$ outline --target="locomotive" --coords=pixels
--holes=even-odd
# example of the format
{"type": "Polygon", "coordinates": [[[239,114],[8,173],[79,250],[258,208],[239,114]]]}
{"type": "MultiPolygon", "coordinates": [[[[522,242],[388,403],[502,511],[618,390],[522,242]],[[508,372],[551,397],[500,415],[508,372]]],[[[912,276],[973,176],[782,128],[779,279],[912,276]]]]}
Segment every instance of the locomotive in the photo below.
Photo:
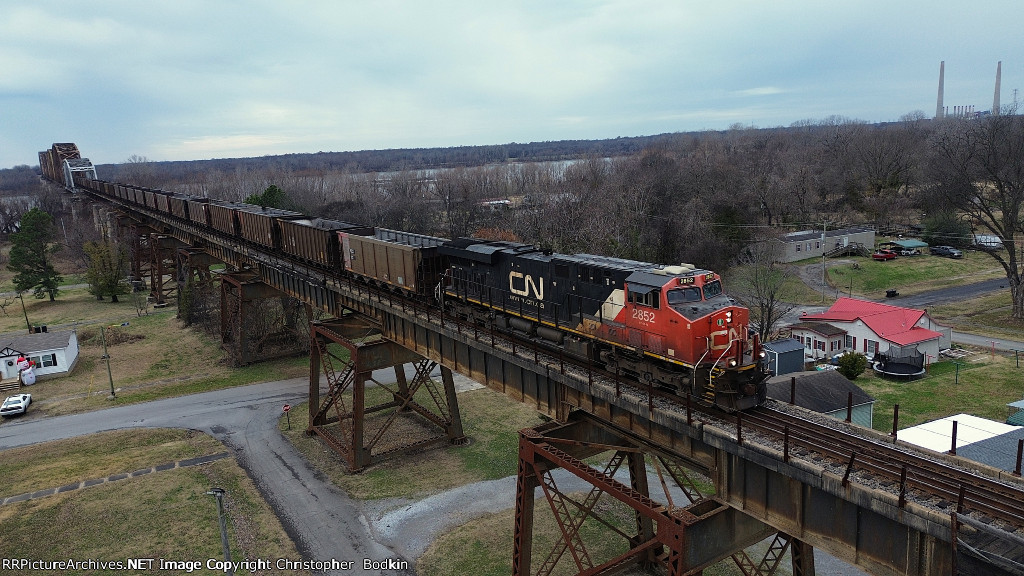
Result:
{"type": "Polygon", "coordinates": [[[559,254],[524,243],[463,238],[453,240],[306,216],[301,213],[185,195],[98,180],[87,173],[75,173],[74,186],[250,243],[336,275],[345,276],[417,298],[426,305],[442,307],[446,314],[524,338],[629,378],[732,411],[748,409],[765,402],[767,373],[759,340],[749,328],[749,312],[724,294],[721,279],[715,272],[686,265],[667,266],[631,260],[584,254],[559,254]]]}
{"type": "Polygon", "coordinates": [[[644,262],[584,254],[556,254],[527,244],[462,238],[442,244],[439,253],[448,257],[449,267],[443,287],[447,305],[468,319],[542,339],[558,346],[568,354],[593,361],[609,370],[685,395],[689,394],[731,411],[751,408],[765,401],[765,383],[768,373],[761,361],[764,356],[757,335],[749,331],[749,312],[724,294],[718,274],[689,265],[660,266],[644,262]]]}

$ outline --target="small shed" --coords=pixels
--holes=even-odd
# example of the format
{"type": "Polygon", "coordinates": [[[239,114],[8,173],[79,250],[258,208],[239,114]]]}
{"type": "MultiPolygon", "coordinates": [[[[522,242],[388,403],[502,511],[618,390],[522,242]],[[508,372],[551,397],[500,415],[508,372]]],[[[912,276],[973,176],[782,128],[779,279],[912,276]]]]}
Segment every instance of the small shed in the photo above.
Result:
{"type": "Polygon", "coordinates": [[[767,384],[767,396],[781,402],[790,403],[793,379],[796,379],[795,405],[833,417],[845,420],[850,394],[853,395],[851,421],[855,424],[869,428],[873,426],[873,407],[875,399],[835,370],[809,371],[772,377],[767,384]]]}
{"type": "Polygon", "coordinates": [[[76,331],[53,331],[49,332],[28,334],[21,333],[0,335],[0,373],[3,379],[18,377],[17,358],[22,355],[36,364],[35,373],[38,380],[66,375],[74,369],[79,356],[79,350],[76,331]]]}
{"type": "Polygon", "coordinates": [[[795,338],[786,338],[763,343],[766,354],[766,360],[772,375],[780,375],[803,371],[804,367],[803,343],[795,338]]]}
{"type": "Polygon", "coordinates": [[[1015,426],[1024,426],[1024,400],[1019,400],[1007,404],[1008,410],[1008,416],[1005,422],[1007,424],[1015,426]]]}

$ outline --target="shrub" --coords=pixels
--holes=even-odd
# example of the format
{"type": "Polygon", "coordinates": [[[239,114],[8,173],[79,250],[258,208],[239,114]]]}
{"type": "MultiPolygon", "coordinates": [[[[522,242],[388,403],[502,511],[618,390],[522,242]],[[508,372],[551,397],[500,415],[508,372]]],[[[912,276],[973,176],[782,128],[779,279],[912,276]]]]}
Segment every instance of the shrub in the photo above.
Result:
{"type": "Polygon", "coordinates": [[[850,380],[856,379],[859,375],[863,373],[867,367],[868,363],[866,356],[860,353],[852,352],[848,352],[839,357],[838,362],[838,371],[844,376],[850,380]]]}

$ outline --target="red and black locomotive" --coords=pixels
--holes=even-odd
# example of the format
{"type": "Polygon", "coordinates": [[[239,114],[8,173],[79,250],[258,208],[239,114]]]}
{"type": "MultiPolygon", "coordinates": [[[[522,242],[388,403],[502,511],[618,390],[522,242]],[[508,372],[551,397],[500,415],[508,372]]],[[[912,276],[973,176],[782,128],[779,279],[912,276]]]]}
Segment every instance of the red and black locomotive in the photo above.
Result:
{"type": "Polygon", "coordinates": [[[439,252],[448,258],[449,267],[444,285],[445,304],[478,321],[493,323],[497,328],[535,335],[563,348],[567,353],[600,363],[607,368],[682,394],[688,393],[731,411],[752,408],[765,400],[767,372],[762,364],[763,353],[757,336],[749,331],[749,313],[723,293],[721,279],[713,272],[687,265],[667,266],[602,256],[556,254],[525,244],[459,238],[441,245],[439,252]]]}

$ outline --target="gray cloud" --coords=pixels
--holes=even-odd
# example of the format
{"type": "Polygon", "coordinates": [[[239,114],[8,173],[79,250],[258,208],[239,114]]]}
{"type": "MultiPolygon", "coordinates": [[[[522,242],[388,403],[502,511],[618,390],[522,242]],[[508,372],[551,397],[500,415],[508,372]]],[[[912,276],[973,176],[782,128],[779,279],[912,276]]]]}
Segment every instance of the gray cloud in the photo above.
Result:
{"type": "Polygon", "coordinates": [[[36,163],[35,153],[56,141],[74,141],[96,163],[120,162],[135,153],[157,160],[263,155],[267,154],[625,136],[748,125],[768,127],[836,114],[871,121],[893,120],[915,109],[933,113],[939,60],[946,60],[946,103],[989,109],[996,61],[1003,60],[1003,103],[1010,103],[1024,76],[1014,24],[1016,4],[998,0],[970,9],[951,2],[856,2],[839,5],[807,1],[703,3],[673,0],[478,2],[189,1],[155,4],[126,0],[99,0],[77,8],[56,1],[26,2],[5,10],[0,29],[0,166],[36,163]]]}

